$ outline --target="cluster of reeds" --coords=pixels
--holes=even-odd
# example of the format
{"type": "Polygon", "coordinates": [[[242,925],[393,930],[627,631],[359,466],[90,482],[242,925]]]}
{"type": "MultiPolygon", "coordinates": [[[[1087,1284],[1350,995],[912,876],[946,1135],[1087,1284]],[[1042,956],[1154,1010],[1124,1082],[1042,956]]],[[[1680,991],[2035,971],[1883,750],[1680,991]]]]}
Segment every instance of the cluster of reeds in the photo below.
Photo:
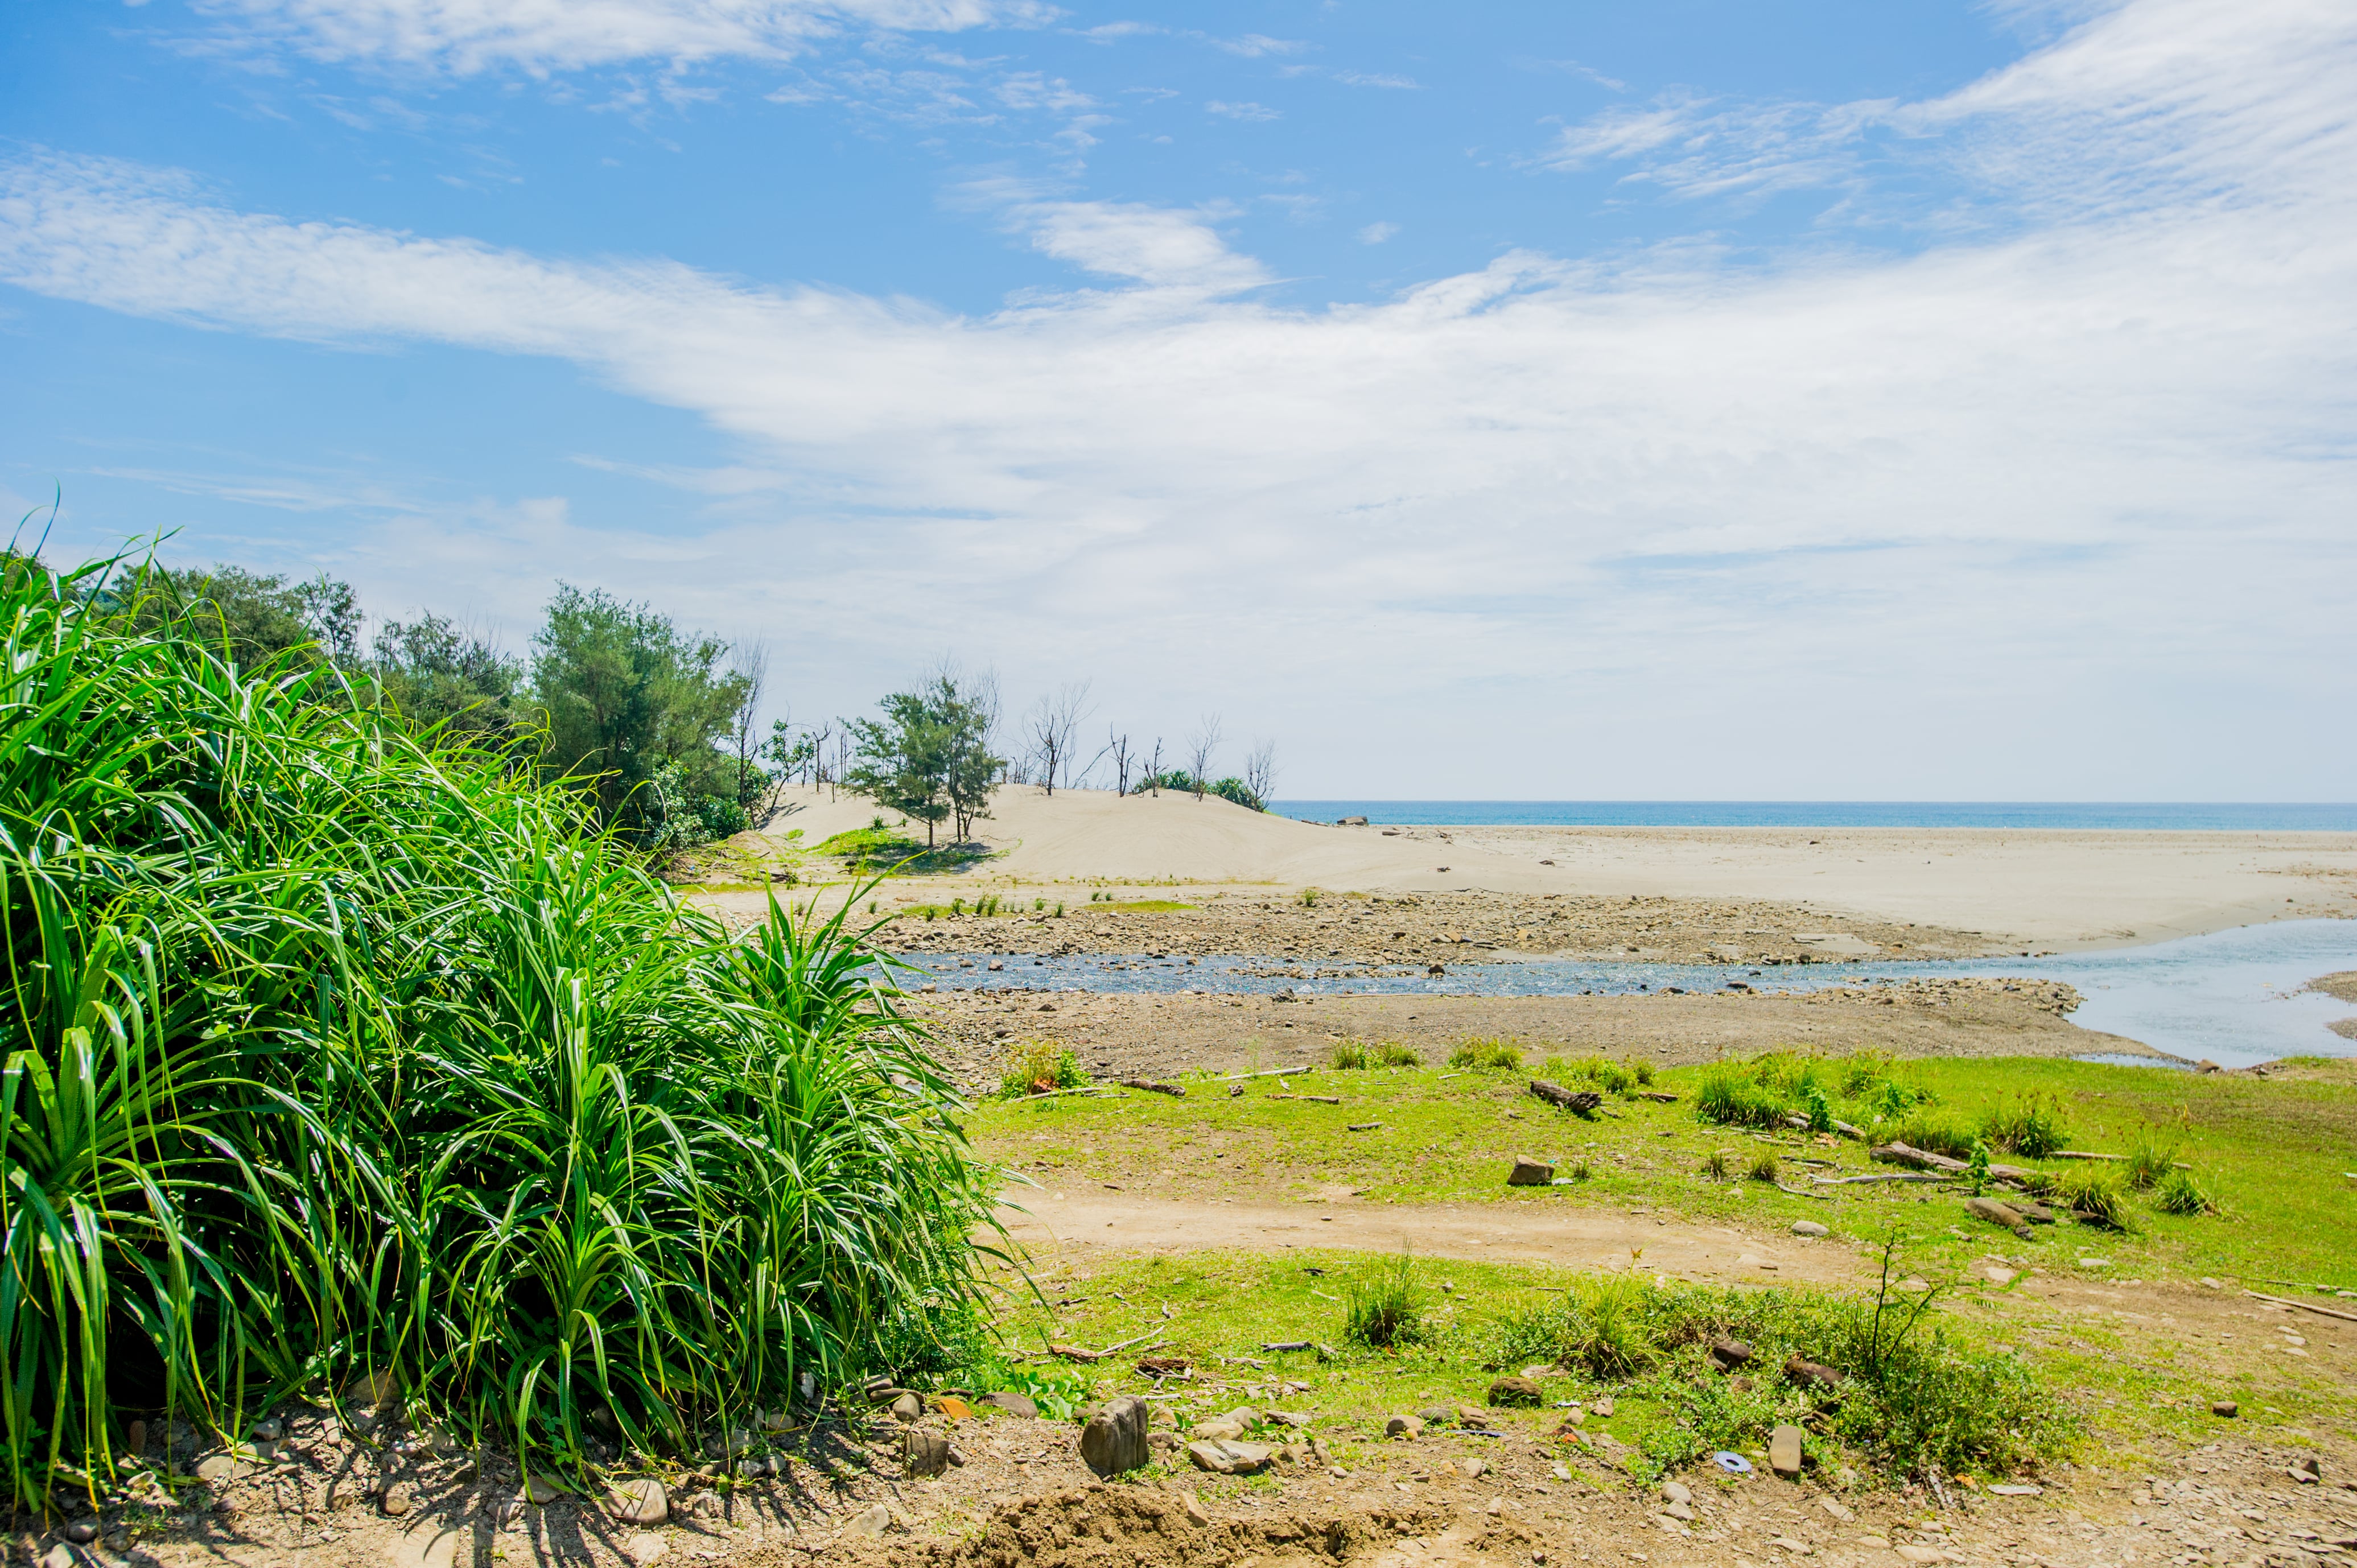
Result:
{"type": "Polygon", "coordinates": [[[130,1420],[179,1419],[224,1432],[283,1393],[333,1394],[362,1376],[476,1438],[511,1444],[531,1467],[587,1466],[628,1445],[651,1453],[693,1451],[733,1417],[860,1369],[882,1334],[974,1299],[971,1232],[989,1213],[989,1190],[952,1120],[957,1101],[845,921],[772,915],[745,940],[682,904],[629,853],[591,831],[579,800],[488,751],[424,744],[317,668],[236,669],[169,618],[139,632],[117,610],[142,583],[102,564],[61,574],[16,556],[0,566],[0,872],[9,923],[0,1079],[0,1444],[15,1502],[105,1484],[130,1420]]]}

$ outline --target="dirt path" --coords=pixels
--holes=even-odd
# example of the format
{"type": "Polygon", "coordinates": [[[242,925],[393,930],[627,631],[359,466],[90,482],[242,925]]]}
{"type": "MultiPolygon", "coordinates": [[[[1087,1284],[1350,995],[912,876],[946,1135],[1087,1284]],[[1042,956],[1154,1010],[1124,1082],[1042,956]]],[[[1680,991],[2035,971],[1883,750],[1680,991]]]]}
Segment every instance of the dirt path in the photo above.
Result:
{"type": "Polygon", "coordinates": [[[1740,1230],[1668,1215],[1588,1207],[1516,1204],[1387,1206],[1348,1202],[1260,1204],[1158,1198],[1070,1185],[1012,1193],[999,1217],[1039,1262],[1096,1251],[1169,1254],[1241,1250],[1329,1249],[1392,1252],[1411,1249],[1416,1256],[1592,1268],[1626,1268],[1639,1248],[1645,1272],[1688,1279],[1849,1283],[1861,1270],[1850,1247],[1837,1240],[1740,1230]]]}

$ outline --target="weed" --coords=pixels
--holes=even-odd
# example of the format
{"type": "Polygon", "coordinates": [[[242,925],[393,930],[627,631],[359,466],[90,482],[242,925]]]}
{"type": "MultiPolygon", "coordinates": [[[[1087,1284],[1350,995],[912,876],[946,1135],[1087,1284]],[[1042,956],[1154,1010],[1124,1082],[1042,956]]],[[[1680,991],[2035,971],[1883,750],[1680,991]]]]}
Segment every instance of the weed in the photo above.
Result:
{"type": "Polygon", "coordinates": [[[1781,1174],[1779,1157],[1773,1151],[1763,1150],[1755,1155],[1748,1172],[1749,1180],[1773,1184],[1778,1182],[1781,1174]]]}
{"type": "Polygon", "coordinates": [[[1364,1069],[1370,1066],[1370,1049],[1364,1043],[1345,1040],[1334,1046],[1331,1059],[1332,1068],[1341,1070],[1354,1070],[1364,1069]]]}
{"type": "Polygon", "coordinates": [[[2154,1195],[2154,1206],[2162,1212],[2178,1216],[2192,1216],[2213,1212],[2216,1207],[2215,1202],[2201,1186],[2191,1172],[2173,1169],[2158,1183],[2154,1195]]]}
{"type": "Polygon", "coordinates": [[[1887,1141],[1902,1143],[1916,1148],[1961,1159],[1969,1157],[1976,1138],[1953,1118],[1919,1105],[1893,1123],[1879,1129],[1887,1141]]]}
{"type": "Polygon", "coordinates": [[[1305,887],[1297,894],[1297,902],[1303,908],[1315,908],[1322,897],[1320,889],[1314,887],[1305,887]]]}
{"type": "Polygon", "coordinates": [[[1000,1095],[1011,1099],[1050,1090],[1087,1087],[1092,1080],[1071,1048],[1051,1041],[1039,1040],[1020,1043],[1011,1050],[1000,1083],[1000,1095]]]}
{"type": "Polygon", "coordinates": [[[2053,1196],[2085,1221],[2125,1231],[2134,1230],[2119,1173],[2104,1165],[2085,1165],[2056,1178],[2051,1189],[2053,1196]]]}
{"type": "Polygon", "coordinates": [[[1705,1160],[1704,1173],[1717,1179],[1725,1179],[1729,1176],[1731,1167],[1729,1151],[1719,1149],[1712,1152],[1705,1160]]]}
{"type": "Polygon", "coordinates": [[[1032,908],[1035,912],[1045,910],[1047,901],[1044,897],[1035,897],[1032,908]]]}
{"type": "Polygon", "coordinates": [[[1060,901],[1055,904],[1052,913],[1054,918],[1063,918],[1065,913],[1064,904],[1060,901]]]}
{"type": "Polygon", "coordinates": [[[1655,1081],[1655,1068],[1650,1060],[1640,1058],[1631,1063],[1631,1070],[1638,1085],[1650,1088],[1655,1081]]]}
{"type": "Polygon", "coordinates": [[[1737,1068],[1721,1065],[1706,1069],[1695,1088],[1695,1101],[1696,1120],[1716,1124],[1764,1127],[1779,1124],[1789,1112],[1783,1101],[1749,1074],[1737,1068]]]}
{"type": "Polygon", "coordinates": [[[1465,1041],[1453,1050],[1448,1064],[1454,1069],[1517,1070],[1522,1065],[1522,1054],[1519,1047],[1498,1039],[1475,1039],[1465,1041]]]}
{"type": "Polygon", "coordinates": [[[1574,1163],[1567,1173],[1570,1178],[1577,1182],[1586,1182],[1591,1179],[1591,1170],[1587,1162],[1583,1158],[1574,1163]]]}
{"type": "Polygon", "coordinates": [[[1379,1048],[1381,1065],[1392,1068],[1414,1068],[1421,1065],[1421,1057],[1415,1048],[1405,1044],[1394,1042],[1383,1045],[1379,1048]]]}
{"type": "Polygon", "coordinates": [[[1393,1264],[1377,1264],[1372,1273],[1347,1282],[1344,1290],[1344,1338],[1379,1350],[1418,1342],[1427,1334],[1423,1316],[1423,1294],[1412,1279],[1412,1259],[1405,1252],[1393,1264]]]}
{"type": "Polygon", "coordinates": [[[1652,1359],[1657,1349],[1646,1311],[1649,1286],[1641,1274],[1624,1273],[1590,1275],[1577,1283],[1566,1293],[1564,1316],[1564,1336],[1558,1355],[1566,1365],[1579,1365],[1602,1377],[1623,1377],[1638,1369],[1652,1359]]]}
{"type": "Polygon", "coordinates": [[[1994,1148],[2029,1158],[2045,1159],[2066,1145],[2070,1135],[2062,1104],[2058,1095],[2035,1093],[2014,1097],[1985,1112],[1979,1125],[1980,1137],[1994,1148]]]}
{"type": "Polygon", "coordinates": [[[2139,1192],[2153,1190],[2175,1167],[2179,1146],[2156,1137],[2148,1128],[2132,1143],[2126,1160],[2122,1164],[2122,1173],[2128,1186],[2139,1192]]]}

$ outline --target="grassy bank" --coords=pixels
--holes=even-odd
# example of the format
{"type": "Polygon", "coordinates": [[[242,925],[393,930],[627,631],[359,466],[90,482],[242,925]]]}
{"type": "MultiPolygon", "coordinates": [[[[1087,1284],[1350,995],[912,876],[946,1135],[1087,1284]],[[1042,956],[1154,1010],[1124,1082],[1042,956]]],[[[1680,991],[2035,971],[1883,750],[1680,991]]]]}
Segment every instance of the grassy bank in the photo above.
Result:
{"type": "Polygon", "coordinates": [[[921,1036],[867,980],[852,930],[777,913],[742,941],[678,902],[635,855],[591,830],[578,797],[534,783],[500,751],[424,746],[395,714],[357,703],[333,670],[291,663],[238,670],[183,623],[119,614],[142,584],[102,566],[60,575],[12,559],[0,584],[0,863],[9,929],[0,1196],[0,1330],[7,1487],[27,1505],[59,1487],[95,1492],[119,1470],[133,1420],[182,1419],[231,1434],[282,1393],[335,1396],[362,1378],[384,1398],[563,1468],[701,1447],[718,1426],[920,1343],[928,1314],[971,1294],[969,1232],[986,1201],[921,1036]]]}
{"type": "MultiPolygon", "coordinates": [[[[1376,1068],[1254,1080],[1235,1099],[1220,1084],[1197,1084],[1187,1096],[993,1101],[966,1124],[983,1152],[1044,1178],[1067,1171],[1173,1197],[1339,1198],[1375,1204],[1445,1201],[1649,1207],[1775,1230],[1811,1219],[1853,1239],[1878,1235],[1895,1215],[1928,1230],[1933,1265],[1956,1266],[1991,1251],[2067,1271],[2099,1254],[2112,1277],[2206,1276],[2297,1281],[2357,1291],[2356,1197],[2357,1063],[2320,1063],[2266,1077],[2184,1074],[2050,1058],[1918,1059],[1889,1067],[1898,1081],[1927,1097],[1867,1129],[1877,1136],[1944,1127],[1969,1141],[1987,1122],[2048,1107],[2073,1149],[2126,1155],[2144,1147],[2184,1163],[2215,1212],[2164,1212],[2158,1193],[2121,1185],[2123,1231],[2069,1223],[2036,1227],[2028,1241],[1965,1215],[1963,1194],[1899,1187],[1816,1187],[1813,1197],[1811,1177],[1890,1170],[1869,1163],[1863,1144],[1833,1135],[1701,1121],[1696,1095],[1714,1068],[1665,1069],[1653,1088],[1680,1097],[1675,1104],[1610,1096],[1592,1120],[1549,1109],[1526,1091],[1534,1074],[1575,1079],[1578,1062],[1531,1063],[1524,1069],[1376,1068]],[[1573,1186],[1508,1188],[1503,1176],[1517,1155],[1548,1159],[1573,1186]],[[1772,1159],[1774,1182],[1751,1176],[1772,1159]]],[[[1992,1157],[2072,1177],[2095,1167],[1996,1150],[1992,1157]]]]}

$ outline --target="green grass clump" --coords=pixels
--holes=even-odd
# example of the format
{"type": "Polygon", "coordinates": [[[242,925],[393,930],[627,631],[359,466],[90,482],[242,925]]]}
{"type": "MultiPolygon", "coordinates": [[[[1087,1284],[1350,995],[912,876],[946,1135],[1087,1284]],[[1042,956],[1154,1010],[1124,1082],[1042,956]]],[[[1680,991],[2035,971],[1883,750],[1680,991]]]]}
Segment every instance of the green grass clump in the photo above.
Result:
{"type": "Polygon", "coordinates": [[[1953,1116],[1920,1105],[1893,1122],[1874,1129],[1878,1141],[1902,1143],[1915,1148],[1959,1159],[1970,1159],[1978,1135],[1953,1116]]]}
{"type": "Polygon", "coordinates": [[[2058,1095],[2032,1093],[2011,1097],[1985,1112],[1979,1122],[1979,1136],[1992,1148],[2030,1158],[2045,1158],[2068,1145],[2070,1134],[2066,1112],[2058,1095]]]}
{"type": "Polygon", "coordinates": [[[2214,1211],[2215,1203],[2190,1171],[2173,1169],[2158,1183],[2153,1195],[2154,1207],[2164,1213],[2183,1217],[2196,1216],[2214,1211]]]}
{"type": "Polygon", "coordinates": [[[1378,1052],[1381,1065],[1392,1068],[1414,1068],[1421,1065],[1421,1055],[1413,1047],[1402,1043],[1393,1042],[1381,1045],[1378,1052]]]}
{"type": "Polygon", "coordinates": [[[1455,1048],[1448,1059],[1448,1065],[1454,1069],[1517,1070],[1522,1066],[1522,1053],[1519,1047],[1502,1040],[1493,1039],[1472,1039],[1464,1042],[1455,1048]]]}
{"type": "Polygon", "coordinates": [[[140,597],[144,579],[104,564],[60,574],[18,557],[0,564],[0,856],[11,942],[0,1019],[10,1047],[0,1078],[0,1231],[8,1288],[0,1294],[0,1486],[32,1509],[59,1483],[93,1494],[113,1482],[131,1418],[237,1432],[248,1413],[294,1392],[329,1398],[361,1374],[385,1378],[407,1411],[517,1448],[529,1466],[583,1468],[619,1454],[585,1427],[594,1410],[620,1446],[685,1455],[754,1405],[790,1405],[805,1370],[828,1382],[868,1366],[889,1336],[976,1298],[970,1234],[990,1216],[993,1192],[957,1130],[958,1100],[846,921],[780,911],[743,939],[675,898],[636,856],[591,830],[583,797],[533,781],[511,753],[418,739],[320,666],[229,664],[188,624],[93,615],[140,597]]]}
{"type": "Polygon", "coordinates": [[[2107,1165],[2084,1165],[2056,1177],[2050,1190],[2051,1197],[2086,1220],[2125,1232],[2134,1229],[2120,1174],[2107,1165]]]}
{"type": "Polygon", "coordinates": [[[1783,1100],[1750,1075],[1736,1068],[1716,1066],[1705,1070],[1695,1090],[1695,1114],[1698,1120],[1716,1124],[1760,1127],[1779,1125],[1791,1112],[1783,1100]]]}
{"type": "Polygon", "coordinates": [[[1053,1090],[1087,1087],[1092,1080],[1070,1047],[1052,1041],[1037,1040],[1017,1044],[1010,1052],[1001,1078],[1000,1094],[1011,1099],[1053,1090]]]}
{"type": "Polygon", "coordinates": [[[1371,1047],[1362,1042],[1346,1040],[1338,1043],[1332,1050],[1331,1066],[1339,1070],[1360,1070],[1367,1069],[1371,1064],[1371,1047]]]}
{"type": "Polygon", "coordinates": [[[1764,1150],[1756,1155],[1747,1173],[1751,1181],[1773,1184],[1779,1183],[1781,1173],[1778,1155],[1772,1151],[1764,1150]]]}
{"type": "Polygon", "coordinates": [[[2157,1137],[2148,1130],[2140,1133],[2131,1144],[2126,1159],[2122,1164],[2121,1173],[2128,1186],[2138,1192],[2149,1192],[2158,1186],[2174,1170],[2179,1151],[2177,1144],[2157,1137]]]}
{"type": "Polygon", "coordinates": [[[1405,1253],[1391,1263],[1382,1264],[1345,1283],[1343,1335],[1349,1342],[1376,1349],[1386,1349],[1415,1343],[1426,1337],[1422,1290],[1413,1282],[1411,1259],[1405,1253]]]}

